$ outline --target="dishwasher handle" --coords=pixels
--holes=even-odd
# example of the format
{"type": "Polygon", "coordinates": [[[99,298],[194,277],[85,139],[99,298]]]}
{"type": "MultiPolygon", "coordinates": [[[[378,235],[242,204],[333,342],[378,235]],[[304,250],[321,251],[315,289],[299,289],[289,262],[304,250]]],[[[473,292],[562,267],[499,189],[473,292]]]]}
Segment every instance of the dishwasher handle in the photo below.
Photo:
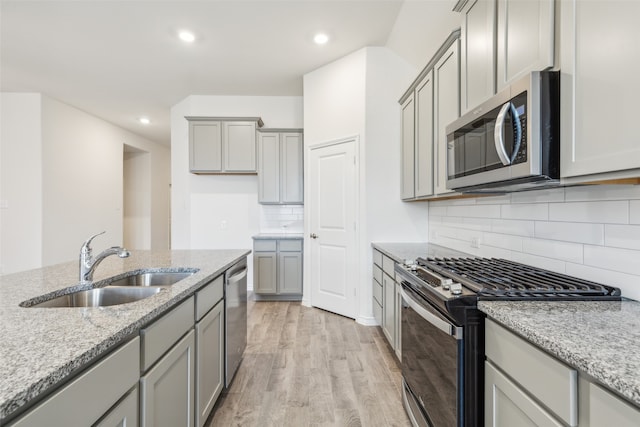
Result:
{"type": "Polygon", "coordinates": [[[235,273],[227,279],[227,286],[229,286],[239,282],[245,278],[246,278],[248,270],[246,266],[240,270],[241,271],[235,273]]]}

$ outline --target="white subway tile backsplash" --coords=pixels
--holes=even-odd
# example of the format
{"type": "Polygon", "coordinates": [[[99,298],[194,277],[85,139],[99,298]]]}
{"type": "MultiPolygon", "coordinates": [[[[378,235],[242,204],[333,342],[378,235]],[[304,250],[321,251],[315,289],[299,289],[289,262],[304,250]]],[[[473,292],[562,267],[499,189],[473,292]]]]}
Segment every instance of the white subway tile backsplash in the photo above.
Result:
{"type": "Polygon", "coordinates": [[[547,220],[549,216],[549,211],[548,204],[544,203],[537,204],[523,204],[501,205],[501,217],[507,219],[536,220],[547,220]]]}
{"type": "Polygon", "coordinates": [[[518,236],[530,237],[534,237],[534,221],[515,220],[503,219],[492,219],[491,230],[492,232],[504,234],[510,234],[518,236]]]}
{"type": "Polygon", "coordinates": [[[640,201],[636,200],[631,200],[630,203],[630,224],[640,224],[640,201]]]}
{"type": "Polygon", "coordinates": [[[430,203],[429,208],[429,217],[436,216],[441,216],[446,215],[447,210],[446,206],[442,206],[432,205],[430,203]]]}
{"type": "Polygon", "coordinates": [[[509,203],[511,202],[511,194],[506,194],[504,195],[496,196],[478,197],[476,200],[476,204],[480,205],[481,204],[492,204],[497,205],[509,203]]]}
{"type": "Polygon", "coordinates": [[[577,223],[557,222],[547,222],[539,221],[535,223],[535,237],[545,239],[599,245],[604,245],[604,224],[577,223]]]}
{"type": "Polygon", "coordinates": [[[477,255],[482,257],[486,257],[501,258],[511,260],[512,258],[512,251],[505,249],[492,246],[482,245],[481,243],[479,252],[477,255]]]}
{"type": "MultiPolygon", "coordinates": [[[[605,246],[640,250],[640,225],[615,225],[607,224],[605,227],[605,246]]],[[[640,259],[638,259],[639,263],[640,259]]]]}
{"type": "Polygon", "coordinates": [[[459,206],[447,206],[447,215],[450,216],[466,217],[487,218],[500,218],[500,205],[471,205],[459,206]]]}
{"type": "Polygon", "coordinates": [[[601,223],[627,224],[629,221],[629,201],[603,201],[583,202],[561,203],[549,203],[549,220],[554,221],[601,223]]]}
{"type": "Polygon", "coordinates": [[[594,201],[619,200],[640,199],[640,186],[632,185],[587,185],[583,186],[569,187],[565,189],[565,201],[569,202],[576,201],[594,201]]]}
{"type": "Polygon", "coordinates": [[[519,192],[511,194],[511,203],[533,203],[556,202],[563,202],[565,197],[564,188],[555,188],[551,189],[519,192]]]}
{"type": "Polygon", "coordinates": [[[526,253],[532,254],[554,259],[578,263],[583,263],[583,245],[580,244],[538,239],[524,239],[523,242],[522,251],[526,253]]]}
{"type": "Polygon", "coordinates": [[[552,271],[561,273],[565,273],[566,269],[566,263],[562,261],[556,259],[524,253],[516,252],[512,252],[512,260],[518,262],[529,265],[545,269],[552,271]]]}
{"type": "Polygon", "coordinates": [[[584,245],[584,264],[600,268],[636,275],[640,275],[640,253],[634,250],[614,248],[603,246],[584,245]]]}
{"type": "Polygon", "coordinates": [[[523,242],[523,237],[509,235],[505,234],[489,233],[483,233],[481,241],[482,244],[488,246],[497,248],[501,248],[507,250],[511,250],[515,251],[522,252],[523,242]]]}
{"type": "Polygon", "coordinates": [[[460,226],[466,229],[486,231],[491,231],[491,226],[492,220],[485,218],[462,218],[462,223],[460,226]]]}

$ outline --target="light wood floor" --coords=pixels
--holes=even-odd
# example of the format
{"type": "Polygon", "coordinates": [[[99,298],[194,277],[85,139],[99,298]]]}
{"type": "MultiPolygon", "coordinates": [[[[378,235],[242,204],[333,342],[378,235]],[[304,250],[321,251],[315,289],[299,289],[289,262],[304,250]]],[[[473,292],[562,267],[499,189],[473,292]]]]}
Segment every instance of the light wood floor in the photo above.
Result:
{"type": "Polygon", "coordinates": [[[296,302],[248,302],[248,342],[243,361],[228,392],[221,397],[207,427],[228,426],[293,426],[411,426],[401,402],[401,374],[400,367],[379,327],[362,326],[352,320],[314,308],[307,308],[296,302]]]}

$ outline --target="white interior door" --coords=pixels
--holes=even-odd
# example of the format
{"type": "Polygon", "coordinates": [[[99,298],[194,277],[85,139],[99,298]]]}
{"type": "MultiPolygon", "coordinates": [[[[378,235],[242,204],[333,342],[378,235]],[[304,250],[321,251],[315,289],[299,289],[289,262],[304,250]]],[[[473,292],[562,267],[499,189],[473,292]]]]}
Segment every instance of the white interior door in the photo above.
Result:
{"type": "Polygon", "coordinates": [[[357,205],[355,151],[355,138],[338,143],[310,149],[309,167],[310,194],[306,195],[310,208],[309,252],[310,252],[311,305],[351,318],[356,318],[356,279],[357,275],[356,254],[356,213],[357,205]]]}

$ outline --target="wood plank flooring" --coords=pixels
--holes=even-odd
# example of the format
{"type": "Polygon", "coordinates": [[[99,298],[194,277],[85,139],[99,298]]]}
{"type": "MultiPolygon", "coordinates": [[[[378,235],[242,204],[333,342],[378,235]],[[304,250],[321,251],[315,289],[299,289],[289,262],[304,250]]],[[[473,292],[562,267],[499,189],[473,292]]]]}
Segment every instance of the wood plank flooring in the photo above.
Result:
{"type": "Polygon", "coordinates": [[[208,427],[297,426],[385,426],[411,426],[401,402],[401,374],[400,367],[379,327],[362,326],[350,319],[317,309],[304,307],[298,302],[250,302],[248,309],[248,342],[243,361],[230,388],[220,399],[208,423],[208,427]]]}

